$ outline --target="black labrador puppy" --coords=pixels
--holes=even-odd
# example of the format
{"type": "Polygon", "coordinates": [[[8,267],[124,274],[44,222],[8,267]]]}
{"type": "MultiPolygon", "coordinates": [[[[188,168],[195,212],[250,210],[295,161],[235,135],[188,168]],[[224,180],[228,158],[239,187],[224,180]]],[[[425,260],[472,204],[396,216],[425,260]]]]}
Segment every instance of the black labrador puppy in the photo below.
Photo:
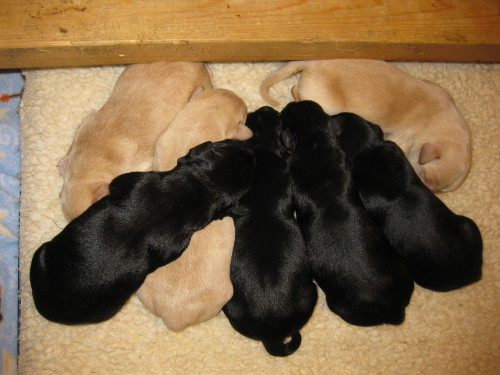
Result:
{"type": "Polygon", "coordinates": [[[332,117],[332,127],[337,134],[341,147],[352,162],[352,175],[355,186],[367,210],[381,228],[394,249],[404,257],[412,272],[415,282],[424,287],[436,291],[447,291],[459,288],[480,280],[482,273],[482,238],[477,225],[469,218],[455,214],[420,181],[401,149],[395,143],[383,140],[383,132],[379,127],[354,114],[344,113],[332,117]]]}
{"type": "Polygon", "coordinates": [[[254,184],[247,196],[240,201],[240,208],[246,210],[246,214],[235,219],[236,236],[231,265],[231,278],[235,294],[223,309],[231,324],[237,331],[246,336],[263,342],[265,349],[274,356],[287,356],[296,351],[301,344],[301,336],[299,331],[310,318],[317,300],[317,289],[313,282],[301,233],[295,220],[291,197],[291,188],[287,169],[286,150],[280,147],[280,122],[279,113],[269,107],[264,107],[248,115],[246,124],[255,134],[249,141],[255,146],[256,165],[254,184]]]}
{"type": "Polygon", "coordinates": [[[409,302],[413,289],[413,281],[409,270],[400,256],[393,251],[383,233],[367,213],[352,184],[348,162],[338,144],[331,124],[331,119],[318,104],[310,101],[289,103],[281,113],[283,126],[282,142],[293,152],[289,160],[294,202],[299,225],[305,239],[314,278],[325,293],[329,308],[350,324],[365,326],[387,323],[399,324],[404,320],[405,308],[409,302]]]}
{"type": "Polygon", "coordinates": [[[67,324],[96,323],[111,318],[141,285],[148,274],[179,257],[186,248],[193,233],[201,229],[214,220],[227,216],[229,211],[250,188],[253,181],[255,159],[251,147],[240,141],[230,140],[216,143],[206,142],[192,149],[187,156],[179,159],[177,167],[167,172],[132,172],[117,177],[110,183],[110,194],[94,204],[86,211],[67,225],[64,230],[36,251],[32,260],[30,276],[34,302],[40,314],[51,321],[67,324]]]}

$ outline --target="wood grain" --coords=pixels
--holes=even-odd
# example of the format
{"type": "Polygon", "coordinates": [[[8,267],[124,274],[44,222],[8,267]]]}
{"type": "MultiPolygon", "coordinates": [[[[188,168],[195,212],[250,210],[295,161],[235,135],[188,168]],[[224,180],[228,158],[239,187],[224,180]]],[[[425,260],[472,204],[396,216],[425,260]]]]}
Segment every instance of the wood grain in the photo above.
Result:
{"type": "Polygon", "coordinates": [[[133,63],[166,60],[205,61],[257,61],[340,58],[371,58],[391,60],[450,61],[500,61],[500,0],[308,0],[245,1],[241,0],[145,0],[0,0],[0,68],[79,66],[133,63]]]}

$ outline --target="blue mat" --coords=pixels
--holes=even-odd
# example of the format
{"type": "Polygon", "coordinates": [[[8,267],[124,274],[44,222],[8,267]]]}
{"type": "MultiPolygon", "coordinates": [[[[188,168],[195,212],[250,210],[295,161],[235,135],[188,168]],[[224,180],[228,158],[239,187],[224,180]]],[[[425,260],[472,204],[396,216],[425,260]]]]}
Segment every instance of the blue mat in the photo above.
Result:
{"type": "Polygon", "coordinates": [[[0,324],[0,364],[2,364],[1,374],[5,374],[13,369],[7,369],[6,364],[16,360],[18,356],[18,296],[19,212],[21,157],[20,146],[20,127],[19,106],[24,82],[20,71],[0,71],[0,295],[1,299],[0,310],[2,317],[0,324]]]}

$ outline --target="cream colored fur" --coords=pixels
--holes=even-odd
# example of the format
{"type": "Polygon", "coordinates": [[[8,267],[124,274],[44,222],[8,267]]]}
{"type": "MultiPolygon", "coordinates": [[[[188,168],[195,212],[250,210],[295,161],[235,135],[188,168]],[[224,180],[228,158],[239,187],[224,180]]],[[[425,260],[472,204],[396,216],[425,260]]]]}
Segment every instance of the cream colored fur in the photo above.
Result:
{"type": "MultiPolygon", "coordinates": [[[[137,296],[148,309],[161,318],[169,329],[179,331],[191,325],[203,322],[218,314],[225,303],[232,297],[233,289],[229,276],[232,251],[234,245],[235,231],[233,219],[227,217],[222,220],[212,222],[202,230],[194,234],[188,247],[180,258],[150,274],[137,292],[137,296]]],[[[176,166],[178,158],[184,155],[194,146],[207,141],[218,141],[229,138],[238,139],[249,139],[253,134],[244,124],[247,113],[247,108],[244,102],[231,91],[223,89],[214,89],[196,93],[192,99],[178,114],[167,130],[159,138],[156,145],[154,159],[154,169],[162,171],[171,169],[176,166]]]]}
{"type": "Polygon", "coordinates": [[[148,275],[145,281],[136,294],[145,307],[163,320],[165,324],[170,330],[178,332],[189,326],[204,322],[217,315],[225,304],[233,296],[233,287],[229,275],[231,258],[235,236],[235,229],[233,219],[228,216],[219,221],[214,221],[200,231],[194,233],[188,247],[180,258],[148,275]]]}
{"type": "Polygon", "coordinates": [[[182,107],[187,103],[191,95],[198,87],[212,88],[210,76],[204,64],[179,62],[173,63],[158,63],[130,65],[120,76],[109,98],[100,110],[89,115],[77,129],[74,140],[65,157],[59,162],[60,172],[63,177],[63,185],[61,193],[61,201],[64,214],[68,220],[75,218],[88,208],[92,203],[108,194],[108,186],[112,179],[120,174],[132,171],[145,171],[152,170],[154,146],[158,137],[168,126],[182,107]]]}
{"type": "Polygon", "coordinates": [[[471,163],[471,149],[469,129],[450,95],[437,84],[419,79],[402,71],[390,63],[376,60],[361,60],[340,59],[336,60],[305,61],[290,62],[268,76],[262,83],[260,90],[262,97],[272,105],[279,104],[268,93],[269,88],[277,82],[297,73],[301,72],[300,81],[292,89],[294,100],[313,100],[320,104],[326,112],[332,115],[342,112],[352,112],[382,127],[387,139],[394,141],[402,148],[419,177],[432,191],[446,191],[454,189],[462,183],[468,173],[471,163]]]}
{"type": "Polygon", "coordinates": [[[169,170],[176,166],[178,158],[183,156],[193,147],[206,141],[218,141],[229,138],[245,140],[252,136],[251,130],[244,125],[247,114],[247,108],[242,99],[229,90],[218,88],[219,89],[206,90],[194,94],[192,98],[178,114],[167,130],[160,135],[155,145],[154,164],[154,169],[160,171],[169,170]]]}

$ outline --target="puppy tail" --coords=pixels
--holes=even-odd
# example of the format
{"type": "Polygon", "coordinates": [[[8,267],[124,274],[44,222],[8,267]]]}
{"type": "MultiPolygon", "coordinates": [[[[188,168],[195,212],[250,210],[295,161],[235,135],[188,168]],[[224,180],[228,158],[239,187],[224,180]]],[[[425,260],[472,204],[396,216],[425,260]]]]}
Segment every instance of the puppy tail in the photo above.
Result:
{"type": "Polygon", "coordinates": [[[268,353],[274,356],[278,356],[282,357],[287,356],[292,354],[300,347],[301,341],[301,336],[300,332],[296,332],[284,341],[278,341],[280,342],[272,341],[263,341],[263,345],[268,353]]]}
{"type": "Polygon", "coordinates": [[[304,67],[305,62],[301,61],[296,61],[292,62],[289,62],[277,70],[272,73],[261,83],[260,90],[260,94],[263,99],[271,105],[276,107],[280,104],[277,100],[270,96],[269,89],[276,83],[285,79],[302,71],[304,67]]]}

